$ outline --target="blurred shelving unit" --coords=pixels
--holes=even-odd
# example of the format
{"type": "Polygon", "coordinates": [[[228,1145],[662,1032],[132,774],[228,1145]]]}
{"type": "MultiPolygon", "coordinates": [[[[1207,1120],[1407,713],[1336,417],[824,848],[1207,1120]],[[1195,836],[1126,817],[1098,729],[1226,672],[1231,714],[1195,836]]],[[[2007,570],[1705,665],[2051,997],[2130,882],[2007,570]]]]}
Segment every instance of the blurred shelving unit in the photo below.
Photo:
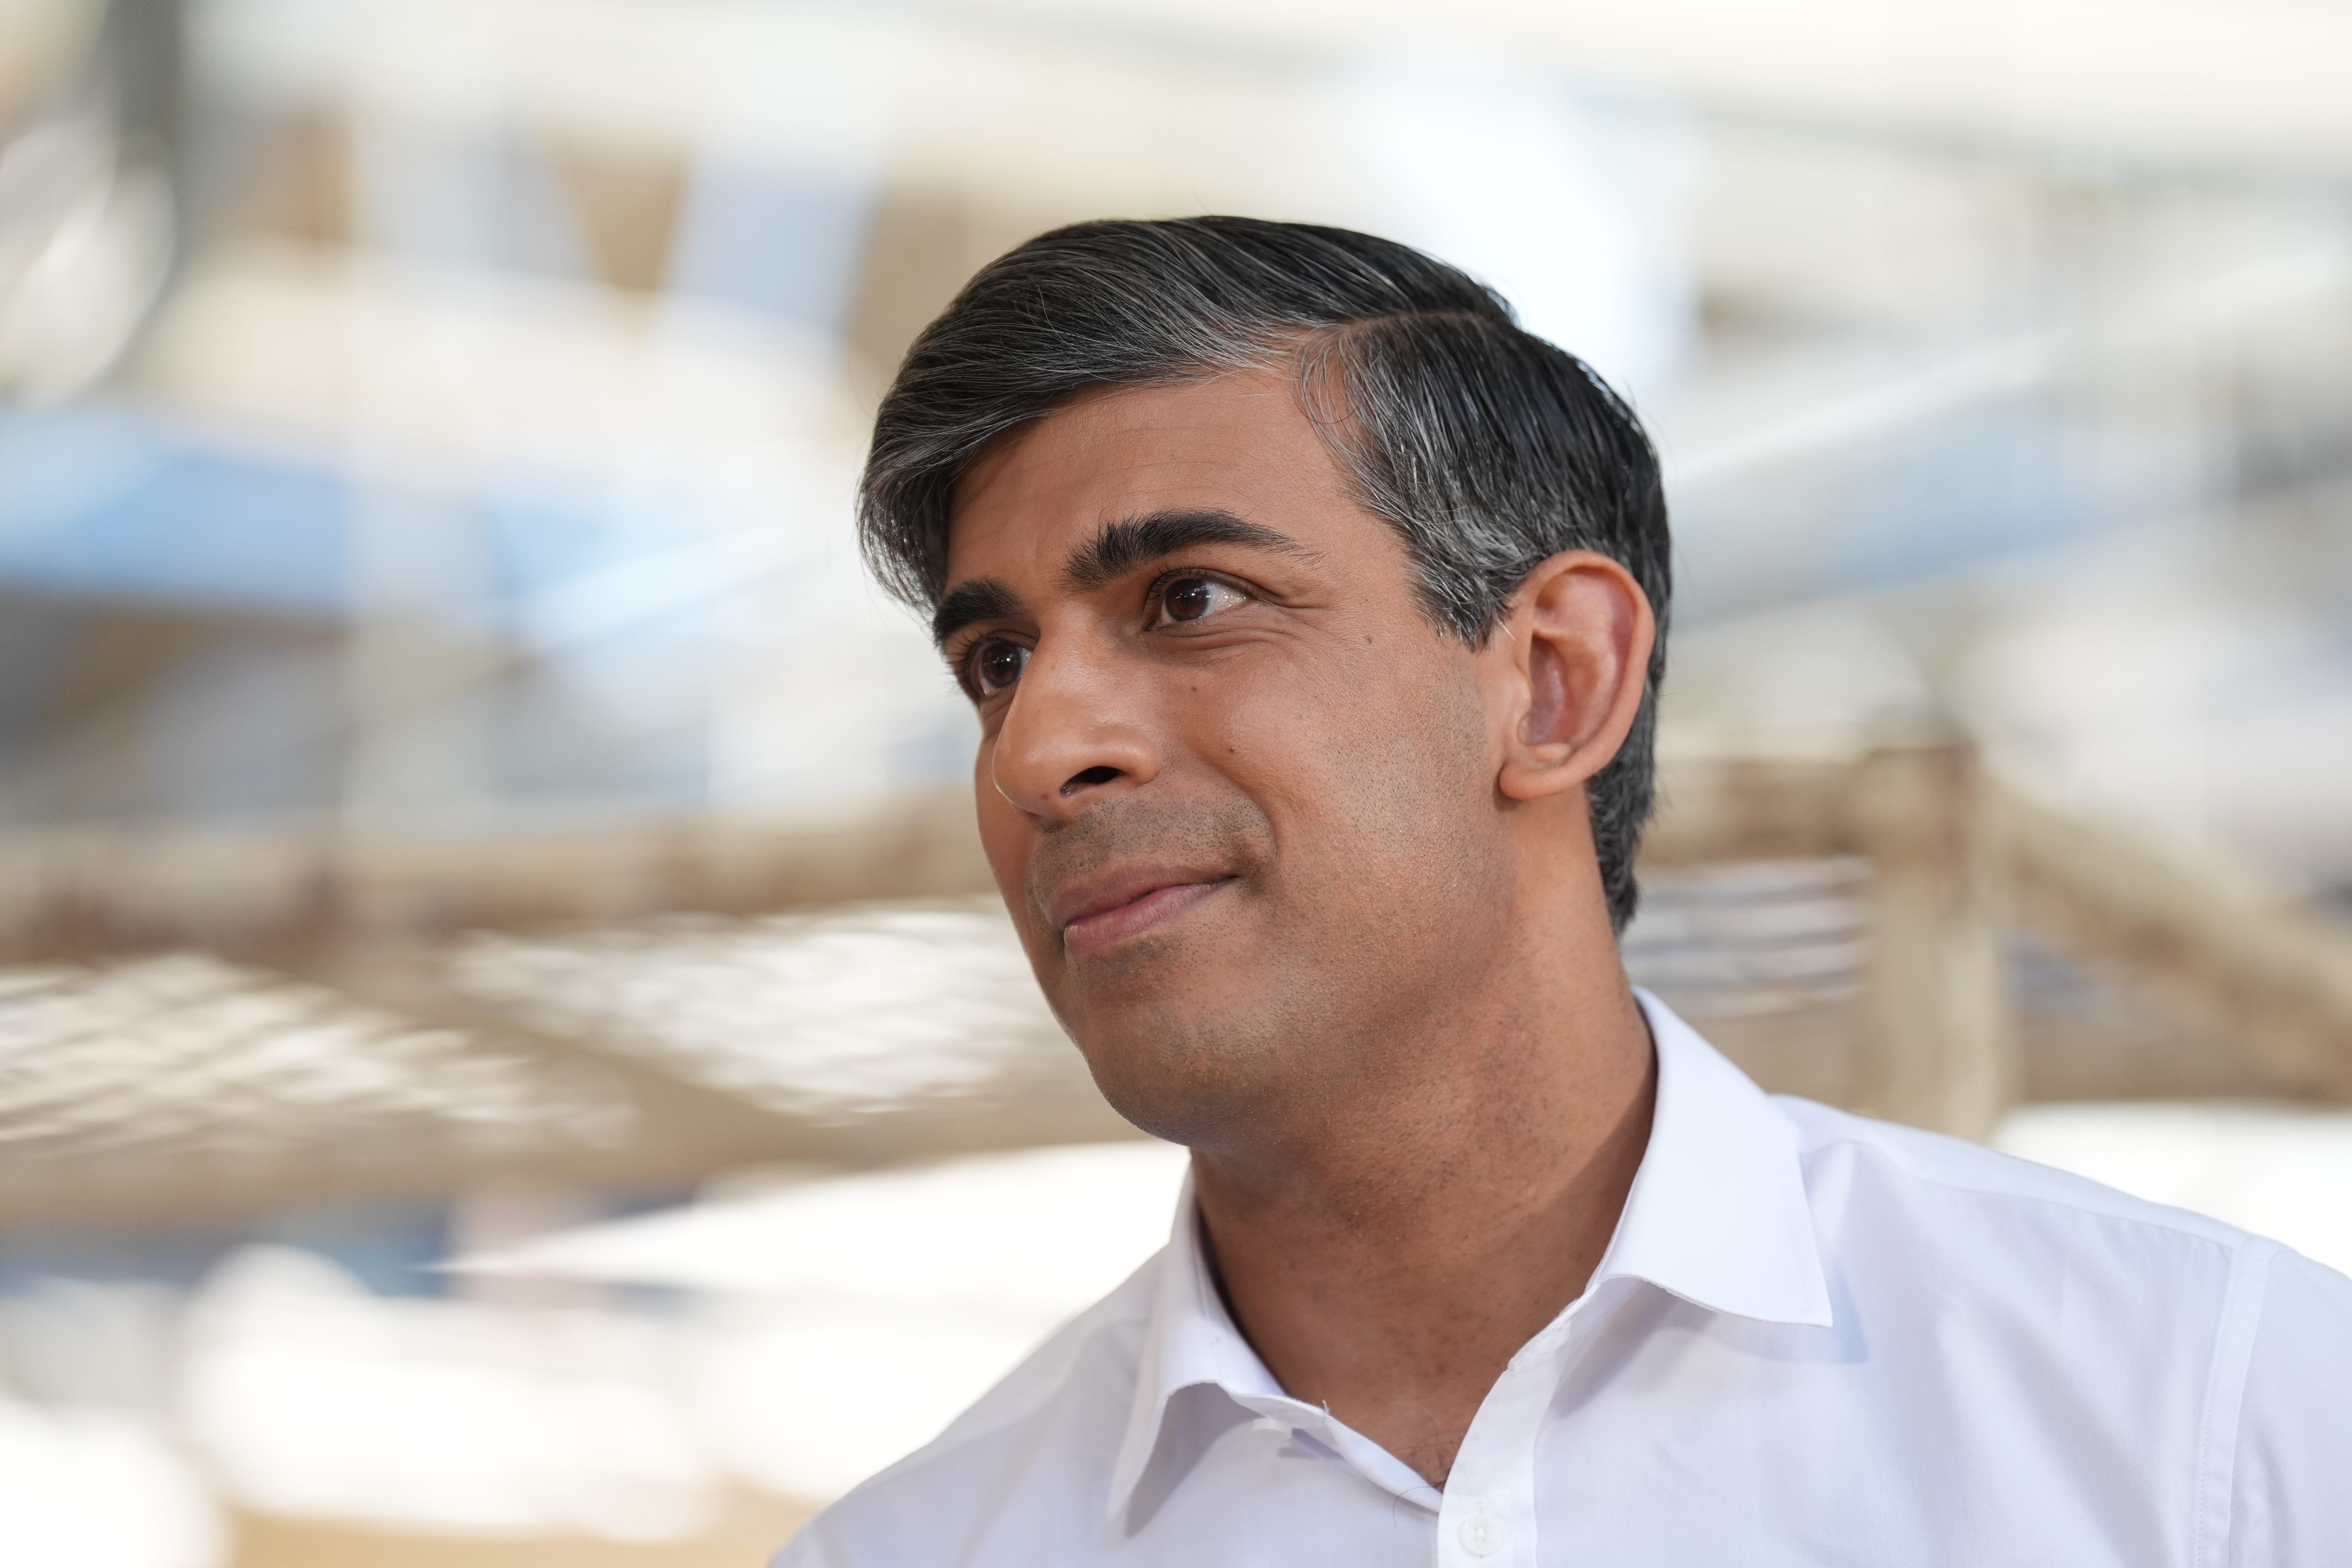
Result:
{"type": "Polygon", "coordinates": [[[73,835],[0,845],[9,898],[0,921],[0,1208],[19,1223],[181,1218],[311,1200],[447,1199],[487,1179],[527,1175],[616,1189],[673,1190],[736,1166],[782,1159],[848,1163],[1121,1134],[1045,1011],[989,886],[961,802],[914,795],[860,821],[792,825],[697,819],[486,842],[190,834],[73,835]]]}
{"type": "Polygon", "coordinates": [[[2040,803],[1988,773],[1967,746],[1948,742],[1861,748],[1838,758],[1685,756],[1669,763],[1663,787],[1669,804],[1647,846],[1650,900],[1624,942],[1629,969],[1680,1005],[1767,1087],[1981,1140],[2011,1108],[2032,1101],[2249,1096],[2352,1100],[2352,935],[2322,910],[2170,857],[2127,835],[2040,803]]]}
{"type": "MultiPolygon", "coordinates": [[[[677,1185],[761,1161],[856,1163],[1120,1135],[1035,993],[958,797],[946,793],[824,826],[698,818],[487,842],[154,833],[61,836],[0,843],[1,1207],[17,1220],[150,1216],[312,1197],[453,1196],[485,1179],[528,1175],[614,1187],[677,1185]]],[[[1625,939],[1628,966],[1772,1087],[1976,1138],[2029,1099],[2134,1099],[2225,1090],[2352,1100],[2352,939],[2319,914],[2254,896],[1995,785],[1956,742],[1867,747],[1843,758],[1674,757],[1645,862],[1648,904],[1625,939]],[[2174,1026],[2134,1037],[2084,1012],[2083,974],[2174,1026]],[[2078,974],[2053,1000],[2053,965],[2078,974]]]]}

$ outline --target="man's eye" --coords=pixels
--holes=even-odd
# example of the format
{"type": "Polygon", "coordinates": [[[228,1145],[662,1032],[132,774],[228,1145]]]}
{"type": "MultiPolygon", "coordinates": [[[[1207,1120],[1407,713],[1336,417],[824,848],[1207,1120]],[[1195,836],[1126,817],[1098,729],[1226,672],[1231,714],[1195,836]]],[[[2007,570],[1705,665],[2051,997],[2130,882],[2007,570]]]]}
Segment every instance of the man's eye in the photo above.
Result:
{"type": "Polygon", "coordinates": [[[1160,593],[1158,624],[1190,622],[1200,620],[1246,601],[1248,596],[1240,590],[1213,578],[1185,576],[1172,579],[1160,593]]]}
{"type": "Polygon", "coordinates": [[[991,695],[1008,688],[1018,680],[1029,659],[1031,650],[1021,645],[1000,639],[991,639],[982,643],[972,650],[968,658],[972,682],[982,696],[991,695]]]}

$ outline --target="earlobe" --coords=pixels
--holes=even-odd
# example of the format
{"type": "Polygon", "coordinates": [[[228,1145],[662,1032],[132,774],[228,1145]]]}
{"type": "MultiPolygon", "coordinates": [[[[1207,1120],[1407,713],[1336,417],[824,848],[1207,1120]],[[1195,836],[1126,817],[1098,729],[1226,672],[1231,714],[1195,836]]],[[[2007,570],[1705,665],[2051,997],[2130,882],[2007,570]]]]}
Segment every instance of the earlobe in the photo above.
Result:
{"type": "Polygon", "coordinates": [[[1547,558],[1524,579],[1488,651],[1510,668],[1496,670],[1510,689],[1513,712],[1504,742],[1497,787],[1513,799],[1534,800],[1576,789],[1615,755],[1638,712],[1656,626],[1646,595],[1621,564],[1597,552],[1573,550],[1547,558]]]}

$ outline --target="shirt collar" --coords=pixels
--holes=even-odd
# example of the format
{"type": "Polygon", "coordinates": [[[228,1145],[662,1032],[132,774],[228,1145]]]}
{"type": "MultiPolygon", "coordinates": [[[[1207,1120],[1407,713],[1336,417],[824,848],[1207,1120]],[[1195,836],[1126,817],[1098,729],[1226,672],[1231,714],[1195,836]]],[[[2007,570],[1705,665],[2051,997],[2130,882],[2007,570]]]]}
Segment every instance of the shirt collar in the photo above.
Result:
{"type": "Polygon", "coordinates": [[[1156,1447],[1169,1403],[1180,1389],[1202,1384],[1216,1384],[1239,1402],[1284,1399],[1279,1384],[1235,1327],[1211,1279],[1200,1243],[1194,1187],[1189,1171],[1181,1184],[1171,1240],[1161,1255],[1158,1286],[1138,1363],[1135,1394],[1114,1472],[1108,1509],[1114,1526],[1119,1521],[1156,1447]]]}
{"type": "Polygon", "coordinates": [[[1832,1316],[1794,1127],[1756,1084],[1654,996],[1635,989],[1657,1050],[1658,1085],[1651,1136],[1610,1247],[1592,1281],[1623,1278],[1644,1280],[1697,1305],[1730,1315],[1779,1323],[1829,1327],[1832,1316]]]}
{"type": "MultiPolygon", "coordinates": [[[[1650,1139],[1612,1238],[1591,1284],[1619,1279],[1640,1279],[1707,1310],[1765,1321],[1828,1327],[1832,1316],[1792,1126],[1755,1084],[1654,996],[1636,989],[1654,1045],[1659,1076],[1650,1139]]],[[[1181,1388],[1214,1384],[1244,1408],[1299,1423],[1398,1492],[1424,1488],[1407,1468],[1315,1407],[1288,1397],[1233,1323],[1209,1276],[1199,1241],[1193,1189],[1186,1177],[1139,1360],[1135,1393],[1107,1502],[1116,1526],[1156,1448],[1170,1400],[1181,1388]]]]}

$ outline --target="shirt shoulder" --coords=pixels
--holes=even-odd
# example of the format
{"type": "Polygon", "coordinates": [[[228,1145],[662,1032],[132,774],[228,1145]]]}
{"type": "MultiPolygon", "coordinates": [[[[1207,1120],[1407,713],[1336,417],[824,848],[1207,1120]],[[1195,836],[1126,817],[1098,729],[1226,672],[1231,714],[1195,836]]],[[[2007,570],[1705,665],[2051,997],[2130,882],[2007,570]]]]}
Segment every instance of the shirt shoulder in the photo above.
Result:
{"type": "Polygon", "coordinates": [[[1994,1454],[2060,1475],[2089,1450],[2132,1458],[2100,1491],[2103,1523],[2138,1542],[2140,1560],[2191,1563],[2352,1561],[2352,1556],[2270,1557],[2242,1551],[2249,1537],[2331,1539],[2347,1514],[2315,1509],[2306,1451],[2325,1428],[2343,1452],[2345,1390],[2352,1385],[2352,1339],[2326,1327],[2347,1319],[2341,1279],[2281,1245],[2207,1216],[2140,1199],[2085,1179],[1962,1141],[1781,1098],[1775,1101],[1795,1129],[1812,1222],[1845,1331],[1880,1362],[1937,1386],[1934,1399],[1906,1406],[1939,1451],[1994,1454]]]}
{"type": "Polygon", "coordinates": [[[2218,1378],[2232,1384],[2241,1376],[2278,1245],[2204,1215],[2144,1200],[2081,1177],[1959,1140],[1796,1100],[1776,1101],[1797,1130],[1806,1195],[1825,1272],[1861,1325],[1919,1355],[1968,1347],[1954,1362],[2041,1369],[2051,1399],[2071,1398],[2178,1431],[2197,1426],[2218,1378]]]}
{"type": "Polygon", "coordinates": [[[1105,1518],[1114,1454],[1132,1403],[1140,1348],[1165,1258],[1165,1251],[1150,1259],[1114,1291],[1056,1331],[929,1444],[856,1488],[812,1519],[775,1559],[772,1568],[856,1568],[967,1559],[971,1543],[988,1532],[992,1520],[1049,1519],[1081,1526],[1105,1518]]]}

